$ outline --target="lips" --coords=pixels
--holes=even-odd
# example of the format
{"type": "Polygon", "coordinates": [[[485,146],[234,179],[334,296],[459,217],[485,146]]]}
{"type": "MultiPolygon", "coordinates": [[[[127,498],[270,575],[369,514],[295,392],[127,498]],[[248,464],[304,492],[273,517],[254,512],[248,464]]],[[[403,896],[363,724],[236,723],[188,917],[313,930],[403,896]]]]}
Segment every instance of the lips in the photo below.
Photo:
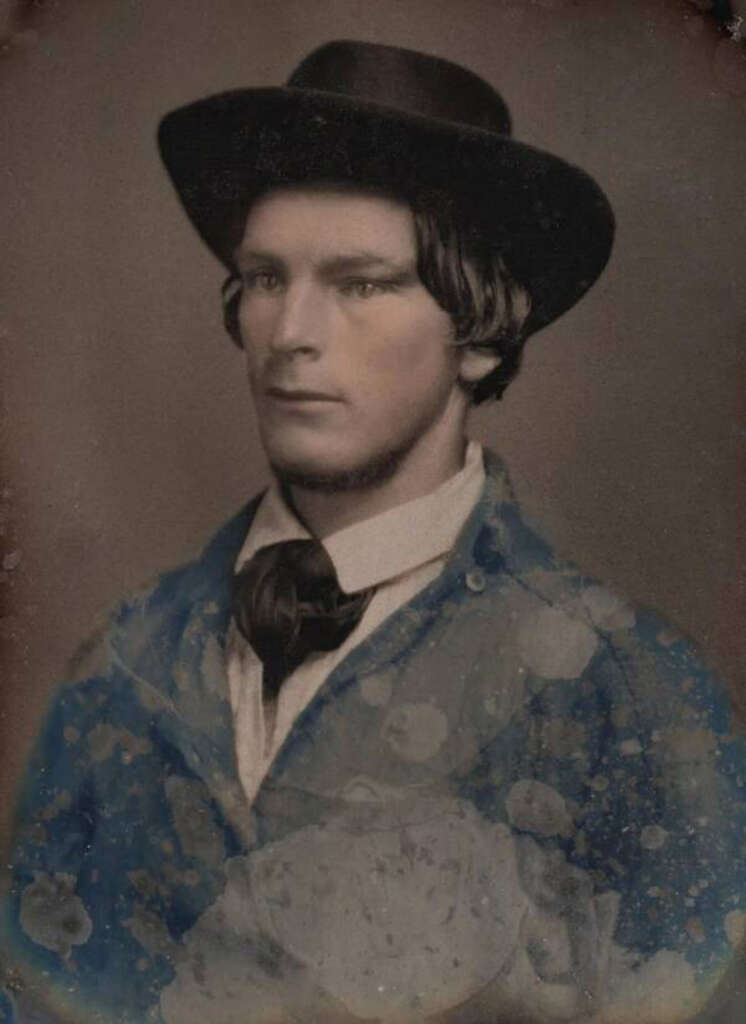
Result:
{"type": "Polygon", "coordinates": [[[266,389],[266,393],[270,398],[291,403],[292,402],[341,402],[340,398],[334,395],[316,390],[292,388],[286,388],[273,386],[266,389]]]}

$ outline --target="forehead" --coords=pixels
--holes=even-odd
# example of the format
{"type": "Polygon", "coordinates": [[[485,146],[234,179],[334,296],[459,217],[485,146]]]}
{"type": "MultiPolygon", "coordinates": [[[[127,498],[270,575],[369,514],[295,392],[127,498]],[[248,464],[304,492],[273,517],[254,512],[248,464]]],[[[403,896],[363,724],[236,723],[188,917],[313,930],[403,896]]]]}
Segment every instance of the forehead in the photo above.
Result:
{"type": "Polygon", "coordinates": [[[341,252],[357,249],[374,252],[389,258],[411,257],[415,250],[414,222],[410,208],[404,201],[381,193],[332,184],[314,186],[276,188],[266,192],[254,202],[246,218],[239,252],[254,250],[283,253],[296,251],[341,252]]]}

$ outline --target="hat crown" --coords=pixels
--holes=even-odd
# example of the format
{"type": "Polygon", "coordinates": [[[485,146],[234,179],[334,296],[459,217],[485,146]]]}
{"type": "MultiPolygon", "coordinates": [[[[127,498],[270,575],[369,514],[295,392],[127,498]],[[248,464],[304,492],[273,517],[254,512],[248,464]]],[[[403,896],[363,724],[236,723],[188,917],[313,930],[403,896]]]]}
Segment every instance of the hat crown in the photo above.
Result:
{"type": "Polygon", "coordinates": [[[509,111],[499,94],[488,83],[464,67],[436,57],[402,48],[365,42],[335,41],[316,49],[302,61],[288,79],[287,86],[291,88],[324,91],[357,100],[376,103],[408,114],[451,121],[506,135],[510,134],[511,124],[509,111]]]}
{"type": "Polygon", "coordinates": [[[509,110],[497,92],[474,72],[438,57],[369,42],[335,41],[321,46],[299,63],[286,85],[236,89],[199,100],[166,115],[158,129],[161,154],[189,218],[213,252],[230,270],[252,204],[258,195],[277,186],[313,182],[344,182],[428,204],[446,204],[469,231],[475,230],[503,257],[512,274],[531,294],[531,311],[523,329],[526,336],[546,325],[578,301],[598,277],[608,259],[614,234],[614,217],[608,200],[594,179],[558,157],[511,139],[509,110]]]}

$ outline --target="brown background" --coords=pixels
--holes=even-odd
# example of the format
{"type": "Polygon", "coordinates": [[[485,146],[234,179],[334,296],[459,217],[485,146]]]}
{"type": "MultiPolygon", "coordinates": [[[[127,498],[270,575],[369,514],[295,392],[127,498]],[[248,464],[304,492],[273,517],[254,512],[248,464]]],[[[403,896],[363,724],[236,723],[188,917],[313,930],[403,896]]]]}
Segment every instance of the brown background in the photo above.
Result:
{"type": "Polygon", "coordinates": [[[60,0],[55,4],[0,5],[6,36],[0,68],[0,235],[3,251],[2,306],[5,563],[3,749],[6,796],[28,750],[41,710],[72,649],[122,591],[188,556],[263,481],[264,470],[245,390],[241,358],[221,334],[218,300],[221,270],[191,232],[158,164],[153,135],[162,112],[213,90],[280,82],[307,49],[332,37],[355,37],[421,48],[467,64],[499,86],[512,107],[517,135],[581,164],[601,181],[618,212],[618,238],[610,270],[583,303],[531,342],[523,372],[503,403],[478,413],[474,431],[507,458],[523,503],[564,553],[635,599],[654,605],[701,643],[737,690],[744,689],[743,440],[746,429],[739,405],[744,377],[746,210],[746,52],[694,4],[674,0],[543,0],[239,0],[60,0]]]}

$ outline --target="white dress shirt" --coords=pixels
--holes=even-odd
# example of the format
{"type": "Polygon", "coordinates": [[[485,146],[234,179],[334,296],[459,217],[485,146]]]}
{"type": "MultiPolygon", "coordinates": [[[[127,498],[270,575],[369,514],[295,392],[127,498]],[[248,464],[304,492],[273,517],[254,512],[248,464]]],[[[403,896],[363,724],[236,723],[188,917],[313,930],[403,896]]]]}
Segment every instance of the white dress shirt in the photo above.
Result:
{"type": "MultiPolygon", "coordinates": [[[[370,587],[378,588],[358,624],[338,649],[309,655],[282,684],[276,702],[267,706],[262,699],[262,663],[233,624],[228,635],[227,670],[235,730],[239,776],[249,801],[253,801],[263,779],[295,721],[336,666],[381,623],[439,575],[461,529],[481,493],[485,480],[481,444],[469,441],[463,468],[431,493],[344,528],[322,540],[344,592],[351,593],[370,587]]],[[[282,541],[310,538],[310,534],[284,502],[278,485],[273,483],[262,499],[236,562],[237,571],[262,547],[282,541]]]]}

